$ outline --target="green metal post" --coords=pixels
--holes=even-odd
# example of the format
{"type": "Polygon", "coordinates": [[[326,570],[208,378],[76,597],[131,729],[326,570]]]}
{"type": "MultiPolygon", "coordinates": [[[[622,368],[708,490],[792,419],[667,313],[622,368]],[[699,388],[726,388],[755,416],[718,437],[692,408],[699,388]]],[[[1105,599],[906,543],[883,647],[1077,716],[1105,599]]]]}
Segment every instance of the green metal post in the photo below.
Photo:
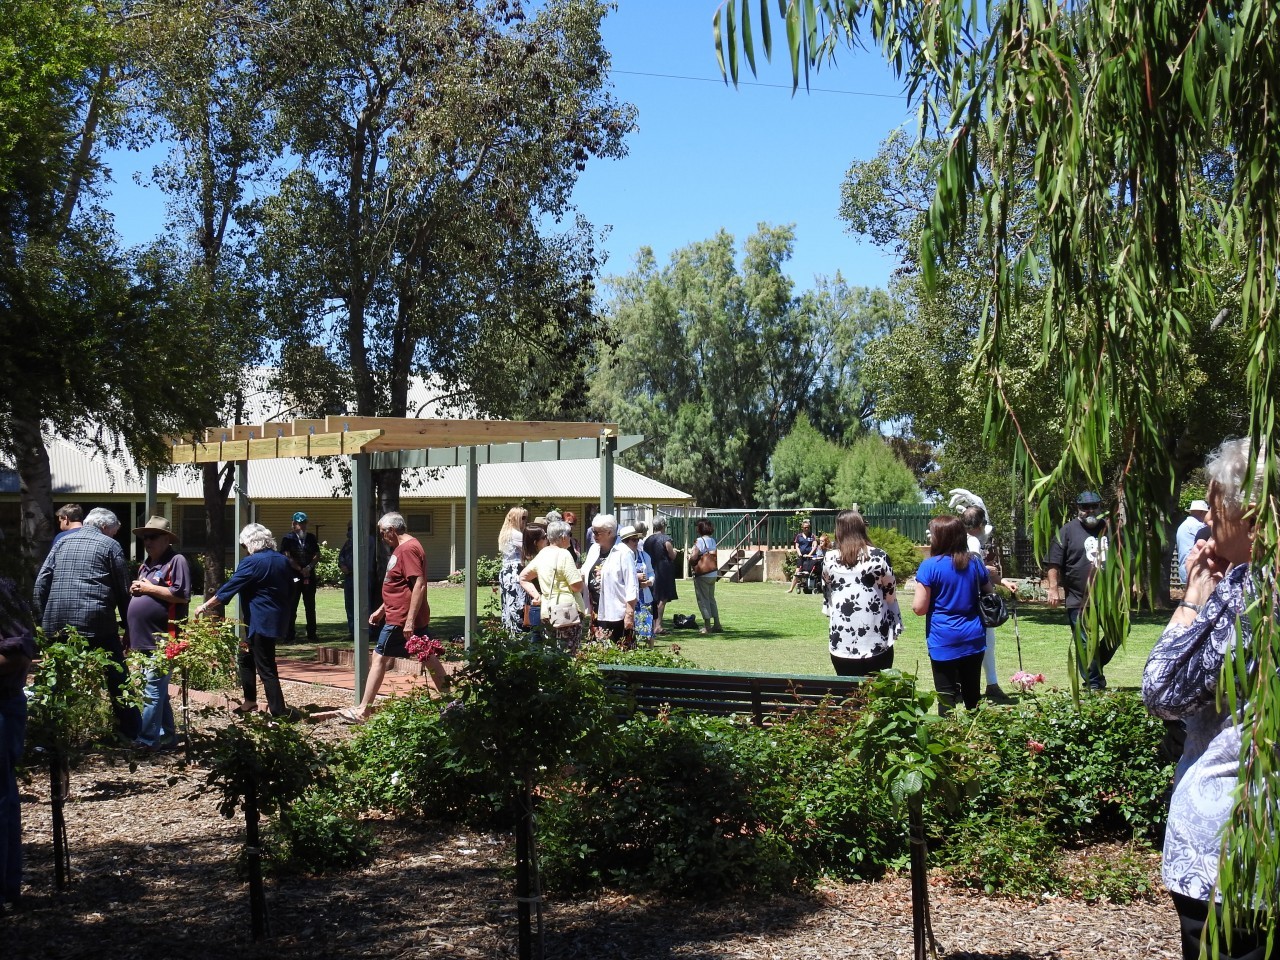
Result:
{"type": "Polygon", "coordinates": [[[370,613],[369,571],[373,562],[371,538],[371,510],[372,478],[369,454],[352,455],[352,555],[354,700],[357,704],[361,701],[370,665],[368,638],[368,624],[370,613]]]}

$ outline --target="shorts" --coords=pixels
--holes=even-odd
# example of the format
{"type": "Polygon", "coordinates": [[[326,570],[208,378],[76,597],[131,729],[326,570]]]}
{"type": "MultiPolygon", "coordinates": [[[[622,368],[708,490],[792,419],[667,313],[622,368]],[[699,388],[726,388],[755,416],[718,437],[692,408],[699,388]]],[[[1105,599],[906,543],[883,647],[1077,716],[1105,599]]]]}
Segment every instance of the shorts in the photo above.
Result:
{"type": "Polygon", "coordinates": [[[398,657],[402,658],[407,656],[406,641],[403,625],[383,624],[374,651],[379,655],[389,657],[398,657]]]}

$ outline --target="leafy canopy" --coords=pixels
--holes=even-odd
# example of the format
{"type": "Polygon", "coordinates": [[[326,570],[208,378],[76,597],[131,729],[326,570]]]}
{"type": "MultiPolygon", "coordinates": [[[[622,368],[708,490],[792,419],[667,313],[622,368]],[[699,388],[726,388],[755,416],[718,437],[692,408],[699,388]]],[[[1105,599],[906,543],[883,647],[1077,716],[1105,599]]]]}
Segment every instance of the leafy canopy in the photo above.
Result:
{"type": "MultiPolygon", "coordinates": [[[[955,241],[974,228],[990,250],[988,295],[977,342],[975,370],[988,379],[986,431],[1010,424],[1017,437],[1015,449],[1037,507],[1037,541],[1043,548],[1055,527],[1047,491],[1075,474],[1101,486],[1109,460],[1124,464],[1109,486],[1121,508],[1117,550],[1096,581],[1089,617],[1111,637],[1124,636],[1132,587],[1153,577],[1142,532],[1159,521],[1173,481],[1167,440],[1181,358],[1178,345],[1191,334],[1191,312],[1219,302],[1218,255],[1238,295],[1220,305],[1238,316],[1247,354],[1248,431],[1263,468],[1253,559],[1273,583],[1278,566],[1277,457],[1264,443],[1276,433],[1280,352],[1280,276],[1275,269],[1280,235],[1280,114],[1275,101],[1280,65],[1280,35],[1272,6],[1257,3],[1187,4],[1167,0],[1045,5],[1034,0],[976,3],[951,0],[925,5],[909,0],[784,0],[786,33],[795,84],[844,45],[874,44],[885,55],[919,106],[920,128],[948,145],[936,165],[936,189],[919,246],[923,278],[931,284],[955,241]],[[1029,284],[1043,288],[1039,358],[1060,368],[1064,444],[1057,460],[1039,464],[1018,424],[1018,409],[1005,390],[1012,359],[1006,332],[1029,284]],[[1221,144],[1229,148],[1220,190],[1206,196],[1199,183],[1221,144]],[[1015,200],[1027,201],[1027,217],[1015,220],[1015,200]]],[[[1242,695],[1241,790],[1226,835],[1219,880],[1225,911],[1209,920],[1214,937],[1240,920],[1261,920],[1273,942],[1280,919],[1280,793],[1271,746],[1280,736],[1280,639],[1273,592],[1263,587],[1252,615],[1253,640],[1234,673],[1242,695]]],[[[740,50],[755,68],[749,0],[725,0],[716,16],[717,51],[729,76],[738,78],[740,50]]]]}

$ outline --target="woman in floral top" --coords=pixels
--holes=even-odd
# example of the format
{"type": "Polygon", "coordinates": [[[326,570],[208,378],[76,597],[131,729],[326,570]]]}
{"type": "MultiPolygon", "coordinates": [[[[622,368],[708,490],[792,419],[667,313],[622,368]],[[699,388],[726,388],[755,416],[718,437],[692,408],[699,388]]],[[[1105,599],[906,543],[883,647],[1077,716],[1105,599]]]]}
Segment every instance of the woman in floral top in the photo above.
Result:
{"type": "MultiPolygon", "coordinates": [[[[1217,880],[1223,832],[1231,817],[1240,764],[1241,728],[1225,706],[1218,707],[1218,681],[1227,651],[1235,648],[1238,622],[1246,655],[1251,641],[1247,609],[1257,592],[1250,566],[1253,535],[1252,507],[1249,497],[1249,441],[1234,440],[1225,442],[1207,462],[1210,540],[1197,543],[1186,560],[1188,576],[1185,596],[1150,655],[1143,676],[1143,699],[1152,713],[1165,719],[1185,721],[1185,749],[1176,771],[1163,852],[1162,874],[1179,914],[1184,959],[1198,958],[1211,895],[1217,880]]],[[[1250,929],[1235,929],[1221,960],[1262,960],[1267,956],[1265,935],[1250,929]]]]}
{"type": "Polygon", "coordinates": [[[822,577],[829,592],[829,651],[834,668],[839,676],[864,676],[893,666],[894,642],[904,629],[895,590],[896,582],[886,553],[870,544],[864,519],[857,511],[846,510],[836,518],[836,546],[825,555],[822,577]]]}

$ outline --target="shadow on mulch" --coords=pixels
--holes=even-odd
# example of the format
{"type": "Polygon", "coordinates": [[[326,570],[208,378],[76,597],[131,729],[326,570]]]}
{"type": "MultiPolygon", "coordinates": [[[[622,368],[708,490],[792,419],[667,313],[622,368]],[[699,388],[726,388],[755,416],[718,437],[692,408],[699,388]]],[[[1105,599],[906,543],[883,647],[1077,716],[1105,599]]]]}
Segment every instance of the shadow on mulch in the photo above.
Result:
{"type": "MultiPolygon", "coordinates": [[[[474,950],[450,952],[449,939],[465,940],[490,923],[483,916],[511,900],[511,884],[492,863],[492,853],[461,863],[456,854],[432,856],[432,845],[456,847],[457,836],[394,824],[383,831],[378,856],[382,871],[354,869],[331,876],[284,876],[267,880],[270,939],[255,945],[250,939],[247,887],[235,865],[240,851],[240,821],[222,821],[221,836],[190,840],[97,843],[78,851],[75,820],[69,822],[73,882],[64,893],[53,892],[52,845],[39,842],[27,846],[27,893],[20,911],[1,920],[6,956],[36,958],[110,957],[114,960],[190,957],[211,960],[238,958],[373,958],[404,954],[446,958],[478,956],[474,950]],[[418,954],[412,945],[432,946],[418,954]],[[386,870],[388,856],[396,869],[386,870]]],[[[492,923],[514,934],[514,921],[495,916],[492,923]]]]}

